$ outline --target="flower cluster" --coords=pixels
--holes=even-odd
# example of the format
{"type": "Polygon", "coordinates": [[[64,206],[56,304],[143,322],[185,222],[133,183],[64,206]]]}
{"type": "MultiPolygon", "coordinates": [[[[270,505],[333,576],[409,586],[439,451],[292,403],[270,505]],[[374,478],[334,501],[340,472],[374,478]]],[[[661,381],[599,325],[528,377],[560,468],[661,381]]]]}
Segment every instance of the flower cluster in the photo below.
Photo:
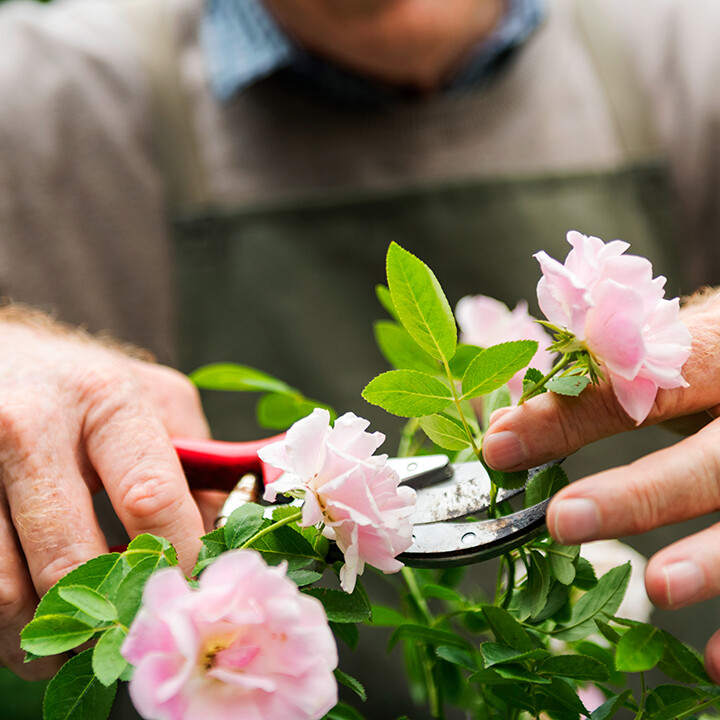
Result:
{"type": "Polygon", "coordinates": [[[279,493],[301,494],[304,498],[302,525],[306,527],[323,523],[327,537],[336,541],[345,558],[345,564],[340,574],[341,586],[350,593],[367,563],[385,572],[396,572],[403,566],[395,557],[411,545],[415,491],[408,487],[400,486],[398,474],[386,464],[387,455],[372,455],[385,439],[383,434],[365,432],[369,422],[350,413],[343,415],[330,428],[330,415],[325,409],[315,409],[313,413],[291,426],[284,440],[265,447],[258,453],[265,463],[283,470],[284,474],[266,487],[265,499],[272,502],[279,493]]]}
{"type": "Polygon", "coordinates": [[[202,574],[197,591],[190,588],[178,567],[164,569],[151,576],[145,587],[142,606],[122,647],[122,656],[136,668],[129,688],[133,703],[143,717],[159,720],[188,720],[200,718],[283,718],[287,720],[315,720],[325,715],[337,702],[337,686],[332,672],[337,664],[337,649],[320,601],[299,592],[297,586],[285,576],[285,566],[268,567],[256,551],[238,550],[224,554],[202,574]]]}
{"type": "Polygon", "coordinates": [[[584,349],[606,369],[619,403],[632,419],[639,424],[648,416],[659,388],[675,388],[687,386],[680,370],[690,354],[691,337],[686,327],[679,319],[679,301],[664,299],[665,277],[652,278],[652,265],[646,258],[624,254],[630,245],[619,240],[606,243],[596,237],[589,237],[572,230],[566,237],[572,248],[563,265],[542,251],[536,254],[543,273],[537,289],[540,307],[550,323],[571,333],[575,339],[577,349],[584,349]]]}
{"type": "MultiPolygon", "coordinates": [[[[536,340],[539,344],[539,349],[533,358],[533,366],[544,374],[551,369],[553,355],[544,348],[548,343],[548,336],[528,311],[527,303],[523,301],[518,302],[512,311],[503,303],[493,298],[481,295],[463,297],[457,304],[455,314],[461,333],[460,338],[462,342],[479,346],[485,348],[500,343],[517,340],[536,340]]],[[[512,400],[515,404],[522,395],[524,368],[511,378],[507,383],[512,400]]]]}

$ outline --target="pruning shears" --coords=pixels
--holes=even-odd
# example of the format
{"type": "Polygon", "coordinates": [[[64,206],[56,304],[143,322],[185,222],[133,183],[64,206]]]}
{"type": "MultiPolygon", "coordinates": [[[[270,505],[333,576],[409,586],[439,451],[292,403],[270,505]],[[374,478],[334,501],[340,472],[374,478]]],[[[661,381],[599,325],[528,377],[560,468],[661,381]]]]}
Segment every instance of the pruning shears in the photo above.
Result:
{"type": "MultiPolygon", "coordinates": [[[[485,467],[478,461],[452,464],[444,454],[388,459],[403,482],[417,488],[417,502],[413,520],[413,545],[398,558],[410,567],[446,567],[480,562],[504,553],[525,543],[544,530],[548,500],[500,518],[474,521],[462,520],[480,514],[489,508],[491,495],[491,480],[485,467]]],[[[257,451],[266,445],[283,439],[283,434],[255,442],[229,442],[213,440],[175,439],[173,441],[191,489],[225,490],[229,495],[216,521],[217,526],[221,526],[234,509],[248,502],[260,502],[265,486],[280,476],[282,472],[261,462],[257,451]]],[[[523,486],[515,489],[499,489],[497,497],[498,504],[524,492],[523,486]]],[[[545,467],[529,470],[529,478],[545,467]]]]}

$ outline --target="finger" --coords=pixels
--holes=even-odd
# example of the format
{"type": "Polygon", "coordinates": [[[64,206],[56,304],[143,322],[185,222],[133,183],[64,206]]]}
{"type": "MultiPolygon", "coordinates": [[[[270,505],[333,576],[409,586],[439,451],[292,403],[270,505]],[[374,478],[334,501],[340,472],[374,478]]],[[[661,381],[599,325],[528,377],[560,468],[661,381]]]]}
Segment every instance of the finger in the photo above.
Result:
{"type": "Polygon", "coordinates": [[[707,673],[715,683],[720,684],[720,629],[713,635],[707,644],[705,652],[705,664],[707,673]]]}
{"type": "MultiPolygon", "coordinates": [[[[536,397],[517,408],[492,415],[483,443],[483,452],[487,463],[498,470],[515,470],[529,467],[568,455],[589,443],[637,427],[633,421],[620,406],[609,383],[604,381],[600,385],[587,388],[579,397],[563,397],[550,392],[536,397]]],[[[666,420],[711,410],[720,403],[720,344],[717,339],[717,317],[701,312],[689,316],[687,323],[693,337],[692,353],[683,369],[683,375],[689,384],[687,388],[659,390],[653,407],[644,425],[654,424],[666,420]]]]}
{"type": "Polygon", "coordinates": [[[20,647],[20,631],[32,618],[38,599],[20,549],[11,521],[4,493],[0,485],[0,556],[3,560],[0,564],[0,666],[4,666],[26,680],[35,680],[48,677],[58,670],[63,661],[58,658],[49,658],[24,664],[24,653],[20,647]]]}
{"type": "Polygon", "coordinates": [[[37,596],[42,596],[51,586],[72,569],[107,550],[105,539],[96,520],[90,492],[78,466],[74,451],[76,444],[71,432],[55,413],[45,411],[42,404],[34,402],[27,406],[6,406],[2,408],[3,433],[0,445],[0,466],[5,495],[16,534],[21,545],[37,596]]]}
{"type": "Polygon", "coordinates": [[[649,562],[646,569],[645,578],[648,595],[655,604],[664,609],[678,609],[720,595],[720,524],[716,524],[677,542],[658,552],[649,562]]]}
{"type": "Polygon", "coordinates": [[[547,517],[548,527],[554,538],[565,544],[575,544],[592,540],[641,533],[653,528],[691,518],[714,511],[720,506],[720,420],[716,420],[697,434],[670,447],[647,456],[629,465],[593,475],[564,488],[549,504],[547,517]]]}
{"type": "Polygon", "coordinates": [[[193,568],[200,545],[199,536],[203,534],[202,519],[190,493],[178,459],[163,424],[142,394],[140,386],[128,379],[118,380],[117,373],[96,370],[83,432],[88,456],[102,480],[115,511],[131,538],[143,533],[150,533],[167,538],[177,550],[181,566],[188,572],[193,568]]]}
{"type": "Polygon", "coordinates": [[[210,430],[204,414],[198,390],[184,374],[170,368],[137,360],[131,360],[132,366],[141,384],[147,391],[148,398],[158,414],[169,435],[173,437],[180,437],[204,439],[210,437],[210,430]]]}

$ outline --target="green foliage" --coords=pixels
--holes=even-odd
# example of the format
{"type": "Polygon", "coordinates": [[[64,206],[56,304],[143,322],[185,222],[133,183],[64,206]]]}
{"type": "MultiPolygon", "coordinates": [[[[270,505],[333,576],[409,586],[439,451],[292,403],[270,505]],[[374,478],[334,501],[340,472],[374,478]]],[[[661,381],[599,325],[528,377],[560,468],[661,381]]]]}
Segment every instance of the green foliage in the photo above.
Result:
{"type": "Polygon", "coordinates": [[[475,398],[498,389],[506,383],[520,370],[528,364],[537,350],[538,343],[530,340],[522,340],[503,343],[490,347],[479,353],[469,365],[462,379],[462,390],[464,398],[475,398]]]}
{"type": "Polygon", "coordinates": [[[55,615],[50,614],[33,619],[21,632],[21,647],[36,656],[45,656],[59,654],[74,648],[90,639],[94,634],[96,628],[76,618],[63,615],[55,615]]]}
{"type": "Polygon", "coordinates": [[[316,598],[322,603],[329,621],[341,624],[363,622],[370,619],[372,615],[371,607],[365,594],[358,583],[352,594],[328,588],[315,588],[303,589],[304,593],[316,598]]]}
{"type": "Polygon", "coordinates": [[[333,420],[337,417],[335,411],[329,406],[323,403],[306,397],[299,391],[283,381],[255,368],[232,363],[216,363],[199,368],[190,374],[190,378],[199,389],[230,392],[255,392],[262,393],[256,405],[256,418],[261,427],[276,430],[286,429],[299,420],[308,415],[316,408],[328,409],[333,420]]]}
{"type": "Polygon", "coordinates": [[[420,347],[432,357],[441,361],[449,361],[455,353],[457,338],[457,329],[452,311],[438,280],[427,265],[394,242],[389,247],[386,264],[388,285],[393,305],[404,327],[420,347]]]}
{"type": "Polygon", "coordinates": [[[447,416],[439,414],[435,414],[420,418],[419,424],[422,429],[435,444],[442,448],[454,451],[461,450],[470,446],[470,441],[461,423],[447,416]]]}
{"type": "Polygon", "coordinates": [[[638,672],[649,670],[657,665],[664,653],[665,644],[660,630],[646,624],[637,624],[622,636],[617,644],[616,657],[616,668],[621,671],[638,672]]]}
{"type": "Polygon", "coordinates": [[[362,392],[362,397],[372,404],[380,406],[388,412],[403,417],[420,417],[440,412],[448,407],[453,399],[451,390],[445,383],[431,375],[413,370],[394,370],[382,374],[373,379],[362,392]]]}
{"type": "Polygon", "coordinates": [[[582,375],[568,375],[555,377],[550,379],[545,386],[549,391],[566,396],[578,396],[591,382],[589,377],[582,375]]]}
{"type": "Polygon", "coordinates": [[[262,507],[253,503],[247,503],[233,511],[226,521],[225,528],[225,544],[228,549],[240,548],[256,534],[264,524],[264,511],[262,507]]]}
{"type": "Polygon", "coordinates": [[[563,487],[567,485],[569,481],[566,474],[562,468],[557,464],[545,468],[537,473],[528,481],[525,493],[525,507],[530,507],[543,501],[551,497],[563,487]]]}
{"type": "Polygon", "coordinates": [[[440,371],[440,364],[420,348],[420,347],[403,327],[395,323],[386,321],[379,321],[374,325],[375,338],[379,348],[387,361],[396,369],[409,369],[437,375],[440,371]]]}
{"type": "Polygon", "coordinates": [[[334,673],[338,682],[348,687],[364,702],[367,698],[366,692],[364,686],[355,678],[344,672],[339,669],[335,669],[334,673]]]}
{"type": "Polygon", "coordinates": [[[127,634],[124,628],[117,626],[109,629],[101,635],[93,650],[92,661],[92,668],[95,675],[102,684],[109,687],[123,675],[129,667],[128,663],[121,657],[120,650],[127,634]]]}
{"type": "Polygon", "coordinates": [[[43,713],[45,720],[104,720],[109,715],[117,688],[115,682],[108,687],[104,686],[95,676],[92,665],[93,650],[88,649],[67,661],[47,686],[44,700],[43,713]]]}

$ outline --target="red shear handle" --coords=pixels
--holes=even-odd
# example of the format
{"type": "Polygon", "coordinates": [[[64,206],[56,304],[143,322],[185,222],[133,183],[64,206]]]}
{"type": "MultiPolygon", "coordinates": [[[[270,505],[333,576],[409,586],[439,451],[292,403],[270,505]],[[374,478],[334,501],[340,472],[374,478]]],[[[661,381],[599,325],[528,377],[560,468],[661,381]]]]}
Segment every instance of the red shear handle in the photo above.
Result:
{"type": "Polygon", "coordinates": [[[252,442],[231,442],[178,438],[172,440],[187,478],[189,486],[193,489],[205,489],[231,491],[244,474],[252,473],[262,478],[264,483],[270,483],[282,473],[276,469],[265,465],[258,456],[258,450],[267,445],[284,439],[284,434],[252,442]]]}

